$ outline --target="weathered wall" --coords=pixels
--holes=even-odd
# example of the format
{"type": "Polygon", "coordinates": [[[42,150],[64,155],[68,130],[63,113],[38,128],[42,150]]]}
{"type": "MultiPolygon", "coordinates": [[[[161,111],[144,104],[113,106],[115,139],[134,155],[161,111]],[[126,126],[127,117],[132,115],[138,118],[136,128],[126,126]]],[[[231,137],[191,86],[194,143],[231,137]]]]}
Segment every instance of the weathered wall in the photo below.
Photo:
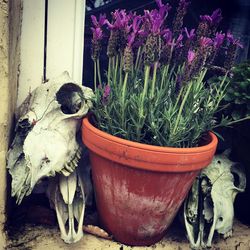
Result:
{"type": "Polygon", "coordinates": [[[0,102],[0,181],[0,250],[4,249],[5,241],[4,225],[6,218],[6,195],[7,191],[6,184],[6,153],[9,145],[10,137],[13,121],[13,117],[15,105],[18,76],[17,76],[19,61],[19,40],[21,20],[21,0],[0,0],[0,91],[1,95],[0,102]]]}

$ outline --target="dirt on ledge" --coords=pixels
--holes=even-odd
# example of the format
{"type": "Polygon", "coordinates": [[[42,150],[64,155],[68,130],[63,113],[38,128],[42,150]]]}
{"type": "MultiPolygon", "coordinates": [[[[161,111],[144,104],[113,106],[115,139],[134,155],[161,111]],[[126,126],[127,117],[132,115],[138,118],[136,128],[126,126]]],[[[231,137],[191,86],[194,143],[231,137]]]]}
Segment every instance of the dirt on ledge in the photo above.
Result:
{"type": "MultiPolygon", "coordinates": [[[[164,239],[155,245],[148,247],[136,247],[126,246],[111,240],[106,240],[87,234],[77,243],[69,245],[64,243],[61,239],[59,229],[55,227],[51,227],[28,225],[17,228],[12,228],[8,243],[7,250],[60,250],[103,250],[107,249],[114,250],[138,250],[143,249],[151,250],[155,249],[174,250],[186,250],[190,249],[188,242],[183,232],[183,229],[180,229],[179,225],[173,225],[168,231],[164,239]]],[[[242,224],[235,219],[233,237],[229,238],[225,240],[217,236],[214,239],[211,250],[250,250],[250,227],[242,224]]]]}

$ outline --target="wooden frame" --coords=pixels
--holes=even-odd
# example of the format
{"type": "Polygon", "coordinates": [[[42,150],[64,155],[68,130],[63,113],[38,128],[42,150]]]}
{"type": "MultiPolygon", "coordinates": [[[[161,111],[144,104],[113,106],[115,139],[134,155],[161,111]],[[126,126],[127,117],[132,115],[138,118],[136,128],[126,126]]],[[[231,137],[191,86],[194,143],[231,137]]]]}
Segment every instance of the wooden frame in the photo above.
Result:
{"type": "Polygon", "coordinates": [[[21,58],[17,104],[18,107],[26,97],[28,93],[41,84],[43,81],[60,74],[66,70],[75,81],[81,84],[82,80],[83,57],[84,35],[85,0],[23,0],[23,15],[21,37],[21,58]]]}

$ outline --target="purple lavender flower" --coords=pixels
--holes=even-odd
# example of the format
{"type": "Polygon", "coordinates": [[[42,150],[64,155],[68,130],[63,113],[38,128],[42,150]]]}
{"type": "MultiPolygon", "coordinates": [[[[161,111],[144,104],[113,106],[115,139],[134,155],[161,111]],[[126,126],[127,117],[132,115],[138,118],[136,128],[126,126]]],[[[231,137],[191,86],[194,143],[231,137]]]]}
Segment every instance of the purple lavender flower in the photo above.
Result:
{"type": "Polygon", "coordinates": [[[213,26],[214,25],[219,24],[222,19],[222,14],[221,9],[217,9],[212,13],[211,17],[213,26]]]}
{"type": "Polygon", "coordinates": [[[176,40],[175,45],[176,48],[180,48],[183,47],[182,40],[183,40],[183,36],[181,33],[176,40]]]}
{"type": "Polygon", "coordinates": [[[128,41],[127,45],[128,47],[132,47],[133,44],[135,40],[135,37],[136,33],[132,32],[132,33],[128,35],[128,41]]]}
{"type": "Polygon", "coordinates": [[[189,65],[192,64],[193,60],[194,61],[196,54],[194,51],[190,50],[188,52],[188,63],[189,65]]]}
{"type": "Polygon", "coordinates": [[[211,16],[207,15],[201,15],[200,17],[201,21],[206,22],[211,26],[215,26],[219,24],[222,19],[221,9],[220,11],[220,9],[216,9],[212,14],[211,16]]]}
{"type": "Polygon", "coordinates": [[[166,45],[167,45],[171,46],[172,50],[175,46],[176,48],[180,48],[184,45],[182,43],[183,39],[183,35],[181,33],[176,40],[175,42],[173,39],[173,34],[171,30],[169,29],[164,29],[162,33],[163,35],[164,41],[165,39],[166,45]]]}
{"type": "Polygon", "coordinates": [[[100,14],[99,16],[99,20],[97,20],[96,16],[92,15],[91,16],[92,22],[94,27],[91,27],[92,32],[93,36],[92,41],[92,50],[91,55],[93,60],[95,61],[99,56],[101,49],[101,41],[103,37],[103,35],[102,26],[105,24],[106,20],[106,15],[104,14],[100,14]]]}
{"type": "Polygon", "coordinates": [[[129,22],[131,18],[131,13],[129,14],[128,15],[124,9],[120,10],[115,10],[112,14],[114,22],[112,23],[110,23],[106,18],[105,23],[106,25],[107,23],[108,28],[112,30],[115,29],[125,29],[129,32],[130,28],[131,30],[131,25],[128,25],[129,22]]]}
{"type": "Polygon", "coordinates": [[[147,39],[148,33],[149,32],[145,32],[147,31],[140,29],[142,30],[139,30],[136,37],[134,38],[136,38],[134,42],[133,41],[133,46],[134,48],[138,48],[144,44],[146,37],[147,39]]]}
{"type": "Polygon", "coordinates": [[[149,24],[150,27],[149,28],[152,33],[156,35],[160,34],[161,32],[161,28],[168,14],[168,12],[171,8],[172,7],[168,4],[164,5],[161,0],[156,0],[156,2],[159,8],[159,10],[155,9],[151,11],[145,10],[144,13],[144,17],[145,21],[149,24]]]}
{"type": "Polygon", "coordinates": [[[160,16],[164,17],[164,19],[167,17],[168,13],[171,9],[172,7],[167,3],[166,5],[162,4],[162,0],[155,0],[159,9],[159,12],[160,16]]]}
{"type": "Polygon", "coordinates": [[[111,89],[109,85],[106,85],[104,88],[104,90],[102,98],[102,103],[103,105],[107,105],[108,101],[111,91],[111,89]]]}
{"type": "Polygon", "coordinates": [[[96,61],[100,54],[101,48],[101,41],[103,37],[103,33],[101,28],[99,27],[94,27],[96,28],[91,27],[92,33],[93,34],[92,43],[91,56],[94,61],[96,61]]]}
{"type": "Polygon", "coordinates": [[[241,43],[239,39],[234,38],[233,34],[229,31],[228,31],[226,35],[226,38],[230,45],[231,44],[236,45],[238,47],[243,48],[243,45],[241,43]]]}
{"type": "Polygon", "coordinates": [[[158,8],[160,8],[164,7],[164,3],[163,5],[162,0],[155,0],[156,4],[157,4],[158,8]]]}
{"type": "Polygon", "coordinates": [[[147,20],[148,24],[149,24],[149,28],[152,33],[156,35],[156,34],[160,34],[160,29],[164,21],[164,17],[160,15],[160,14],[156,9],[151,11],[146,10],[144,11],[144,15],[147,20]]]}
{"type": "Polygon", "coordinates": [[[126,46],[129,32],[130,32],[132,27],[131,20],[135,15],[132,13],[127,14],[125,10],[116,10],[116,11],[112,13],[113,20],[111,24],[107,19],[105,22],[110,30],[111,30],[107,49],[107,53],[109,57],[112,57],[116,55],[119,51],[123,52],[126,46]]]}
{"type": "Polygon", "coordinates": [[[141,16],[135,16],[133,19],[132,28],[134,33],[137,33],[139,30],[142,19],[141,16]]]}
{"type": "Polygon", "coordinates": [[[212,39],[211,39],[207,37],[201,37],[200,40],[200,46],[204,48],[211,46],[213,43],[212,39]]]}
{"type": "Polygon", "coordinates": [[[191,3],[185,0],[180,0],[179,3],[175,17],[173,23],[173,32],[175,39],[181,31],[183,24],[183,19],[187,12],[187,7],[191,3]]]}
{"type": "Polygon", "coordinates": [[[219,49],[223,43],[224,42],[225,34],[217,32],[213,41],[213,44],[216,49],[219,49]]]}
{"type": "Polygon", "coordinates": [[[172,31],[169,29],[164,29],[162,32],[163,37],[165,40],[166,44],[171,45],[172,43],[172,31]]]}
{"type": "Polygon", "coordinates": [[[234,38],[233,34],[232,33],[228,31],[226,37],[227,40],[229,44],[228,45],[227,51],[226,54],[226,58],[224,64],[225,69],[230,70],[233,66],[236,57],[237,51],[237,47],[243,48],[243,45],[241,44],[239,39],[234,38]]]}
{"type": "Polygon", "coordinates": [[[187,29],[185,26],[184,31],[186,35],[187,39],[192,40],[194,39],[195,35],[195,29],[191,29],[189,33],[187,29]]]}
{"type": "Polygon", "coordinates": [[[134,16],[132,26],[132,31],[128,36],[128,41],[127,46],[132,47],[133,42],[134,43],[136,35],[139,33],[140,29],[140,25],[142,20],[141,16],[134,16]]]}
{"type": "Polygon", "coordinates": [[[100,41],[103,37],[103,33],[101,28],[100,27],[92,28],[94,27],[91,28],[93,35],[93,41],[100,41]]]}
{"type": "Polygon", "coordinates": [[[106,22],[106,14],[100,14],[99,17],[99,22],[96,17],[97,16],[91,15],[91,19],[94,26],[95,27],[102,27],[106,22]]]}
{"type": "Polygon", "coordinates": [[[111,90],[110,86],[108,85],[106,85],[104,89],[103,97],[106,98],[108,98],[110,94],[111,90]]]}

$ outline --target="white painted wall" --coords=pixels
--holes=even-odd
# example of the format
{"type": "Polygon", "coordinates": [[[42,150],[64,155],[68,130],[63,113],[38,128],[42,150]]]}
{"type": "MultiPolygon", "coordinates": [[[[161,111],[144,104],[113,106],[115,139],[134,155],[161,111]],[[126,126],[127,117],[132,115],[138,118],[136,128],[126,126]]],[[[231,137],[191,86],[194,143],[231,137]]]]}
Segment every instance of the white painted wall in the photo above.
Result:
{"type": "Polygon", "coordinates": [[[79,83],[83,82],[82,81],[83,54],[84,32],[84,27],[85,1],[81,0],[49,0],[48,5],[48,22],[47,45],[47,65],[46,76],[48,79],[52,77],[60,74],[65,70],[67,70],[72,78],[79,83]]]}
{"type": "MultiPolygon", "coordinates": [[[[82,83],[83,54],[84,38],[85,1],[86,0],[48,0],[47,29],[46,67],[46,79],[58,76],[64,71],[67,70],[73,79],[80,84],[82,83]]],[[[21,60],[18,92],[17,107],[21,104],[28,94],[31,91],[43,82],[44,60],[44,47],[45,13],[45,0],[23,0],[23,17],[21,39],[21,60]]]]}
{"type": "Polygon", "coordinates": [[[23,12],[21,34],[20,69],[19,81],[18,92],[17,105],[18,107],[25,98],[29,92],[42,83],[43,75],[43,66],[44,42],[45,4],[45,0],[23,0],[23,12]]]}

